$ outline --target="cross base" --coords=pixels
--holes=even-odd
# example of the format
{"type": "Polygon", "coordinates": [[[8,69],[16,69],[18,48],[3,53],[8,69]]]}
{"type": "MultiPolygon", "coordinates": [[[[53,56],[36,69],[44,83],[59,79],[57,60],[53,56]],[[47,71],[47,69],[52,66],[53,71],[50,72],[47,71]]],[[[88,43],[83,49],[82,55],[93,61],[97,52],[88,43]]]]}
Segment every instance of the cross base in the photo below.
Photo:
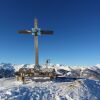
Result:
{"type": "Polygon", "coordinates": [[[41,69],[41,66],[40,65],[36,65],[35,64],[34,69],[39,70],[41,69]]]}

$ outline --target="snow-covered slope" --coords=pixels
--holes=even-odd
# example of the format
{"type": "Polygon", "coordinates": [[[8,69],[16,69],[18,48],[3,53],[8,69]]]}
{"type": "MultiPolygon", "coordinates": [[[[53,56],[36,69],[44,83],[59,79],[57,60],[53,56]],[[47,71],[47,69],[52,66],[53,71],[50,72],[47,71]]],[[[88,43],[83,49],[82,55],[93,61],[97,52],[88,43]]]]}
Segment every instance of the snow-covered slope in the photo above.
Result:
{"type": "Polygon", "coordinates": [[[9,77],[14,76],[14,72],[15,70],[13,65],[12,64],[8,64],[2,63],[0,65],[0,78],[5,77],[9,77]]]}
{"type": "Polygon", "coordinates": [[[43,65],[43,70],[48,70],[55,69],[56,73],[61,75],[63,76],[59,79],[58,77],[57,79],[52,81],[48,81],[48,80],[43,82],[43,81],[36,82],[31,80],[27,81],[26,84],[22,84],[22,82],[20,82],[16,81],[15,77],[10,77],[13,76],[14,76],[14,72],[19,70],[19,69],[23,67],[28,68],[33,68],[34,66],[35,65],[23,64],[19,65],[13,64],[6,64],[2,63],[1,65],[0,63],[0,75],[3,77],[7,77],[5,78],[0,78],[0,100],[100,100],[100,64],[98,64],[95,66],[68,66],[62,65],[56,64],[58,65],[51,65],[47,67],[49,68],[44,68],[47,66],[43,65]],[[76,80],[71,79],[73,78],[76,78],[76,80]],[[11,78],[6,78],[9,77],[11,78]]]}
{"type": "Polygon", "coordinates": [[[20,83],[22,82],[16,82],[15,79],[8,79],[10,80],[1,79],[0,82],[0,96],[1,100],[100,100],[100,81],[91,80],[85,79],[80,79],[75,81],[69,82],[70,81],[62,82],[49,81],[45,82],[31,82],[23,85],[23,84],[20,83]],[[3,84],[1,83],[2,81],[3,83],[3,84]]]}

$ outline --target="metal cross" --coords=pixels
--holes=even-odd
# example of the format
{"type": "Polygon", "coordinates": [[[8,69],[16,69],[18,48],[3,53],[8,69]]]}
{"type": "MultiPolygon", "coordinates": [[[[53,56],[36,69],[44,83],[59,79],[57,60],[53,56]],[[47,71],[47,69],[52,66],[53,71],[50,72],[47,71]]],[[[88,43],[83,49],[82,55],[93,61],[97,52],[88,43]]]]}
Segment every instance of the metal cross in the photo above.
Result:
{"type": "Polygon", "coordinates": [[[34,19],[34,28],[31,29],[33,30],[19,30],[18,33],[23,34],[30,34],[34,36],[34,40],[35,54],[35,68],[38,68],[38,70],[40,66],[39,65],[39,59],[38,46],[38,35],[52,35],[53,33],[53,31],[47,30],[42,30],[39,28],[38,27],[38,20],[36,19],[34,19]]]}

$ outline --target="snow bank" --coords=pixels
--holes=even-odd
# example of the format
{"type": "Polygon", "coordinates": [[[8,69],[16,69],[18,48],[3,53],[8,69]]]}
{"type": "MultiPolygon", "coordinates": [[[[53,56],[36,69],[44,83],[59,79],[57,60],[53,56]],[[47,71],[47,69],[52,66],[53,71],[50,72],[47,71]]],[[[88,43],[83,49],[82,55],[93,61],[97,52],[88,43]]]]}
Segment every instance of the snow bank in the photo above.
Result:
{"type": "Polygon", "coordinates": [[[5,89],[0,90],[0,94],[1,100],[100,100],[100,93],[99,95],[100,89],[100,81],[97,81],[85,79],[79,79],[81,80],[77,80],[72,82],[58,82],[60,83],[52,82],[30,82],[32,83],[22,85],[22,84],[11,87],[9,87],[5,89]]]}

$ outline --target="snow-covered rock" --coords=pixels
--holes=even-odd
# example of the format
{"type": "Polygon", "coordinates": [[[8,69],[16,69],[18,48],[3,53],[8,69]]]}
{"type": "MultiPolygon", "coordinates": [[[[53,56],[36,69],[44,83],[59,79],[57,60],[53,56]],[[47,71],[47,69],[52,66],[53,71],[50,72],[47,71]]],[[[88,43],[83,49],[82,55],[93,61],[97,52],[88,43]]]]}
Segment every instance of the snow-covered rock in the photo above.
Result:
{"type": "MultiPolygon", "coordinates": [[[[53,71],[51,70],[55,69],[56,73],[60,75],[63,75],[67,77],[82,78],[86,78],[91,79],[100,80],[100,64],[98,64],[94,66],[69,66],[57,64],[55,65],[51,64],[53,65],[49,65],[48,68],[44,65],[40,65],[42,66],[42,70],[45,71],[53,71]]],[[[34,68],[34,64],[11,64],[1,63],[0,66],[0,77],[8,77],[13,76],[14,72],[18,71],[20,68],[34,68]]]]}
{"type": "Polygon", "coordinates": [[[0,66],[0,78],[4,77],[8,78],[6,77],[10,77],[14,76],[14,72],[15,70],[12,64],[8,63],[9,64],[1,63],[0,66]]]}

